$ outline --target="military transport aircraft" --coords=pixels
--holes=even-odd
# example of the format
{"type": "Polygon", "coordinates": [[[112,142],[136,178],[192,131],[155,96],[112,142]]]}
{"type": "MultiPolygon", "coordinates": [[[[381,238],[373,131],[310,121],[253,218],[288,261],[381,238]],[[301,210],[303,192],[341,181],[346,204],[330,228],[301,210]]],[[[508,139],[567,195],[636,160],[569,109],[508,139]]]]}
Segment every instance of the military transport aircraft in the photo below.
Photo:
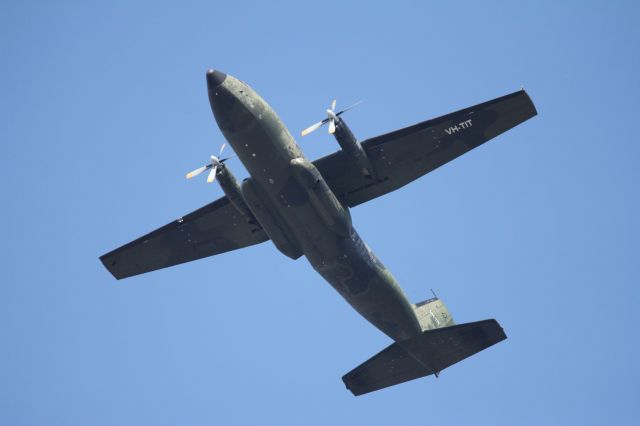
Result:
{"type": "Polygon", "coordinates": [[[354,136],[341,115],[347,110],[335,112],[335,100],[327,111],[327,117],[303,131],[303,136],[326,124],[342,149],[312,162],[308,160],[274,110],[247,84],[220,71],[210,69],[206,75],[210,104],[217,123],[226,139],[251,176],[239,184],[221,156],[224,145],[217,156],[212,156],[208,164],[188,174],[188,178],[209,171],[208,181],[218,180],[226,196],[104,255],[100,259],[115,278],[120,279],[253,245],[270,240],[280,252],[293,259],[305,256],[316,271],[362,316],[395,342],[344,376],[342,381],[355,396],[432,374],[438,375],[442,370],[506,338],[502,328],[494,319],[456,325],[444,304],[436,297],[414,304],[410,303],[396,280],[359,236],[352,224],[349,209],[390,192],[407,184],[536,115],[536,109],[526,92],[522,90],[464,109],[360,142],[354,136]]]}

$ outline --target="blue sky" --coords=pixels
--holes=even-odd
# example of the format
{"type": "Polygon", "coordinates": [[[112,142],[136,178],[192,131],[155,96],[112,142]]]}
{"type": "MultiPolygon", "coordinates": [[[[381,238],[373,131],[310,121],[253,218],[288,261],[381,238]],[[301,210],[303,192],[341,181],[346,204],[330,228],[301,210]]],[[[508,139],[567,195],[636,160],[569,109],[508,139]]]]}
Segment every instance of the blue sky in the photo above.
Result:
{"type": "MultiPolygon", "coordinates": [[[[638,350],[640,174],[638,128],[640,14],[637,2],[435,2],[236,2],[31,2],[0,3],[0,138],[2,142],[0,266],[0,425],[346,424],[382,425],[411,423],[454,424],[637,424],[640,377],[638,350]],[[342,107],[360,99],[366,102],[345,117],[360,140],[518,90],[524,84],[540,115],[399,191],[352,210],[355,227],[399,281],[412,301],[424,300],[435,288],[459,323],[495,317],[504,327],[509,339],[443,372],[440,379],[426,378],[358,398],[346,391],[339,377],[389,344],[389,339],[356,314],[304,261],[285,258],[270,243],[117,282],[101,266],[98,256],[215,199],[223,194],[217,186],[184,179],[184,173],[202,164],[224,142],[209,109],[204,75],[213,66],[248,82],[275,108],[294,135],[320,118],[333,97],[342,107]]],[[[325,133],[318,132],[298,142],[310,159],[335,151],[338,145],[325,133]]],[[[239,178],[247,175],[237,159],[229,164],[239,178]]]]}

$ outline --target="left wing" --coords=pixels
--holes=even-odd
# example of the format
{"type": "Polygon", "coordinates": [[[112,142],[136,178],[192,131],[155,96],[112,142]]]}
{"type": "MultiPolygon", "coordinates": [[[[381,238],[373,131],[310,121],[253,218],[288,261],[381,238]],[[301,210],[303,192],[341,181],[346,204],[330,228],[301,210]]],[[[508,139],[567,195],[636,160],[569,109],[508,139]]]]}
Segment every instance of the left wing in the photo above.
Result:
{"type": "Polygon", "coordinates": [[[120,279],[202,258],[263,242],[269,239],[259,225],[249,223],[230,202],[227,197],[223,197],[185,216],[100,257],[105,267],[112,273],[115,278],[120,279]]]}
{"type": "Polygon", "coordinates": [[[379,179],[375,181],[365,178],[342,151],[337,152],[314,161],[314,163],[337,197],[348,206],[352,207],[378,197],[401,187],[426,174],[536,115],[536,108],[524,89],[520,91],[433,119],[366,140],[361,143],[379,179]]]}

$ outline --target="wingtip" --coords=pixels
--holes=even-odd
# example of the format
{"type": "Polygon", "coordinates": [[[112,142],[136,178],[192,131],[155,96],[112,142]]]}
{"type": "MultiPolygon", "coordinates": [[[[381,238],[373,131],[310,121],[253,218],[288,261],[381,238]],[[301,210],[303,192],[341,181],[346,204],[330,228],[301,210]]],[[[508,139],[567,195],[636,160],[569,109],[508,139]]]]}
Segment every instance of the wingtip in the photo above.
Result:
{"type": "Polygon", "coordinates": [[[124,276],[121,276],[116,273],[116,271],[115,267],[117,263],[115,259],[109,256],[110,252],[99,257],[99,259],[103,265],[112,276],[117,280],[124,278],[124,276]]]}

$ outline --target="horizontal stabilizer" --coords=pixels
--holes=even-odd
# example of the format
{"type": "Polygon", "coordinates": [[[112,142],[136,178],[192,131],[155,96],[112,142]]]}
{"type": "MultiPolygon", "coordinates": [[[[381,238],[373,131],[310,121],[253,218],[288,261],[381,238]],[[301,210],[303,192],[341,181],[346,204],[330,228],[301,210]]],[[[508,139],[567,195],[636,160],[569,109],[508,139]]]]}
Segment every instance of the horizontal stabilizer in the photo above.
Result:
{"type": "Polygon", "coordinates": [[[495,319],[481,321],[428,330],[417,336],[403,341],[394,343],[341,378],[349,390],[356,396],[425,376],[438,373],[448,367],[505,339],[506,335],[501,327],[495,319]]]}

